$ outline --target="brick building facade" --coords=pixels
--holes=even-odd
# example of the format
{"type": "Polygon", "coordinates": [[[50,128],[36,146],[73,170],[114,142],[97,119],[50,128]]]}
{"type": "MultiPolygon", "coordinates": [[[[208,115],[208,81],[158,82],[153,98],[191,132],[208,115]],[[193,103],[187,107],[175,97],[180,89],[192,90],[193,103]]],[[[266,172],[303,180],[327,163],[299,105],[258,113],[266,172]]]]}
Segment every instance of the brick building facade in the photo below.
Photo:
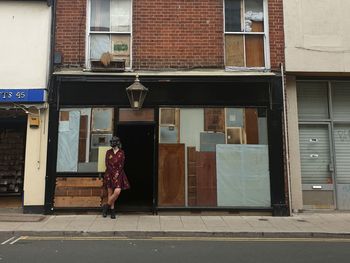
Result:
{"type": "MultiPolygon", "coordinates": [[[[133,25],[133,69],[171,69],[212,68],[224,68],[224,11],[223,0],[203,0],[186,1],[172,0],[168,1],[156,0],[134,0],[132,9],[133,25]]],[[[86,62],[86,46],[87,0],[81,0],[71,1],[67,0],[57,0],[56,40],[56,51],[63,53],[63,67],[84,67],[86,62]]],[[[282,0],[268,0],[269,42],[271,69],[279,71],[280,63],[284,62],[283,2],[282,0]]]]}
{"type": "Polygon", "coordinates": [[[270,212],[276,215],[288,215],[288,201],[285,195],[282,125],[282,79],[279,72],[280,64],[284,62],[283,23],[282,0],[131,0],[80,0],[74,1],[58,0],[56,6],[55,51],[62,55],[62,63],[57,63],[50,95],[50,114],[48,160],[45,207],[47,212],[65,208],[98,208],[103,200],[91,191],[82,191],[84,187],[98,187],[103,173],[99,160],[112,135],[118,135],[122,140],[127,158],[125,169],[132,187],[121,195],[118,206],[121,210],[144,211],[173,210],[217,210],[270,212]],[[142,108],[137,111],[131,109],[125,89],[134,82],[136,76],[149,90],[142,108]],[[111,66],[113,61],[124,61],[127,67],[117,70],[111,66]],[[80,183],[73,185],[68,177],[81,177],[80,183]],[[79,195],[68,194],[77,191],[67,191],[73,187],[79,188],[79,195]],[[95,70],[95,62],[105,65],[95,70]]]}

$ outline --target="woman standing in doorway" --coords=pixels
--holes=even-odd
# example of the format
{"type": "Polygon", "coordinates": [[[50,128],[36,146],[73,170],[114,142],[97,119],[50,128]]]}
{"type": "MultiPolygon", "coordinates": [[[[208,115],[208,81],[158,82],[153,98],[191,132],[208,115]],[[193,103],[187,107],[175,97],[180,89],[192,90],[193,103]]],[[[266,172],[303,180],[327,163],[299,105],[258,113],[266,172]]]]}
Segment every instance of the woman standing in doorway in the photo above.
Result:
{"type": "Polygon", "coordinates": [[[114,219],[116,218],[115,203],[119,196],[122,190],[130,189],[130,185],[123,169],[125,157],[124,152],[121,148],[122,148],[121,142],[119,138],[114,135],[110,141],[110,145],[112,148],[107,151],[105,158],[106,170],[104,175],[103,186],[107,189],[108,197],[107,204],[102,205],[102,213],[103,217],[107,217],[107,212],[110,207],[111,213],[111,218],[114,219]]]}

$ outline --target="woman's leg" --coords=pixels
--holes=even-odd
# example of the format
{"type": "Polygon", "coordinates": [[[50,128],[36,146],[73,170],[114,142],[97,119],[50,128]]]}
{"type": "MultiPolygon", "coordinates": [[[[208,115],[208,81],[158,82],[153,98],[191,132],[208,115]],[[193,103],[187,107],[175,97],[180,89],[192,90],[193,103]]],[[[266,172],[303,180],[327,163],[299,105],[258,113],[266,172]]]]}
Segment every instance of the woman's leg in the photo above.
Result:
{"type": "Polygon", "coordinates": [[[112,189],[108,189],[109,194],[108,195],[108,204],[110,205],[111,209],[114,209],[115,202],[118,198],[121,192],[121,188],[115,188],[114,191],[112,189]]]}

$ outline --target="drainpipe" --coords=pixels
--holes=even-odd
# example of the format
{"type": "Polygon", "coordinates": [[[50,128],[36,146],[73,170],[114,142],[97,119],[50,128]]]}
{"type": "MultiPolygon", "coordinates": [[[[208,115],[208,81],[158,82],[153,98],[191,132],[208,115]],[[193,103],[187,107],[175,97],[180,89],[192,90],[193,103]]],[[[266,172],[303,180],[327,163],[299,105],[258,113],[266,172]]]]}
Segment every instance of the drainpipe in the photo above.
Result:
{"type": "MultiPolygon", "coordinates": [[[[48,106],[49,110],[52,102],[54,92],[53,90],[53,79],[55,50],[56,22],[56,18],[57,0],[47,0],[47,5],[51,7],[51,27],[50,38],[49,71],[48,82],[47,86],[48,98],[48,106]]],[[[45,187],[45,189],[44,213],[47,214],[50,212],[51,205],[52,189],[51,180],[52,175],[50,175],[51,171],[51,165],[49,162],[49,158],[47,158],[46,163],[45,187]]],[[[50,129],[48,132],[47,153],[50,147],[50,129]]]]}
{"type": "Polygon", "coordinates": [[[285,79],[284,66],[281,62],[280,66],[282,81],[282,86],[283,106],[283,123],[285,146],[285,152],[286,170],[287,176],[288,192],[289,212],[290,216],[292,214],[291,199],[291,189],[290,168],[289,147],[288,133],[287,116],[287,102],[285,84],[285,79]]]}

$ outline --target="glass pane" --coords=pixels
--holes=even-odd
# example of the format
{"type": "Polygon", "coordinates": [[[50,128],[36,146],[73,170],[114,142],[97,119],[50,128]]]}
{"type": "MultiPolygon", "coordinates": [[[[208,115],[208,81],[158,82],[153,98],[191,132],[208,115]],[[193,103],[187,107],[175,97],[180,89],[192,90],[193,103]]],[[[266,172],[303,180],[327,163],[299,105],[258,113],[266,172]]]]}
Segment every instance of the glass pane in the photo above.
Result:
{"type": "Polygon", "coordinates": [[[247,35],[245,36],[246,62],[246,66],[249,67],[263,67],[265,66],[264,59],[264,36],[262,35],[247,35]]]}
{"type": "Polygon", "coordinates": [[[334,118],[340,120],[350,120],[350,82],[335,82],[337,83],[332,83],[332,87],[333,111],[334,118]]]}
{"type": "Polygon", "coordinates": [[[241,0],[226,0],[225,3],[225,32],[240,32],[242,31],[241,20],[241,0]]]}
{"type": "Polygon", "coordinates": [[[263,0],[245,0],[245,31],[248,32],[262,32],[264,31],[263,24],[264,17],[263,8],[263,0]]]}
{"type": "Polygon", "coordinates": [[[109,31],[110,25],[110,0],[91,0],[91,13],[90,30],[93,31],[109,31]]]}
{"type": "Polygon", "coordinates": [[[113,109],[109,108],[108,109],[104,108],[94,108],[92,111],[92,131],[112,131],[113,115],[113,109]]]}
{"type": "Polygon", "coordinates": [[[298,82],[297,85],[298,112],[299,119],[326,119],[329,117],[328,110],[328,86],[327,82],[298,82]]]}
{"type": "Polygon", "coordinates": [[[90,38],[90,53],[91,59],[96,60],[100,60],[101,57],[103,53],[108,52],[110,52],[110,36],[108,35],[91,35],[90,38]]]}
{"type": "Polygon", "coordinates": [[[113,56],[118,59],[125,59],[125,62],[126,66],[130,66],[130,36],[128,35],[112,35],[112,48],[113,56]]]}
{"type": "Polygon", "coordinates": [[[131,1],[129,0],[111,0],[111,31],[118,32],[130,32],[131,8],[131,1]]]}
{"type": "Polygon", "coordinates": [[[60,112],[59,123],[58,141],[57,160],[57,172],[77,172],[79,141],[80,119],[80,111],[76,110],[66,110],[60,112]]]}

